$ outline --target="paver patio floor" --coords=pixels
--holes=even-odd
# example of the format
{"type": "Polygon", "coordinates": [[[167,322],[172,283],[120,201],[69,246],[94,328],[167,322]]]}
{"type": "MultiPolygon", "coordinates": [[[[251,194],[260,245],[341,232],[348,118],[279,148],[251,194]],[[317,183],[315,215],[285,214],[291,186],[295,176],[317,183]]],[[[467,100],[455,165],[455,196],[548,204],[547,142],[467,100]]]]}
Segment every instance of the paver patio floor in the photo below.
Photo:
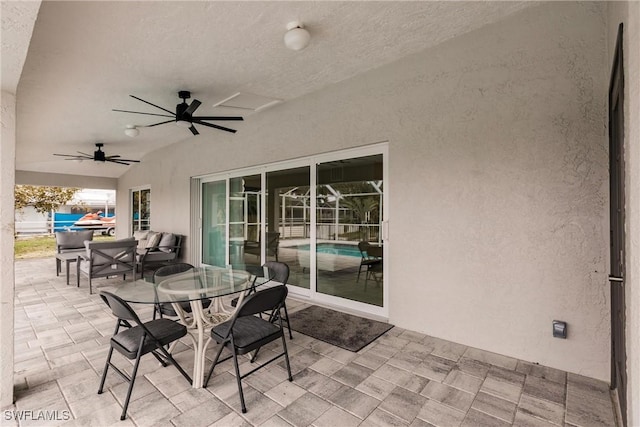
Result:
{"type": "MultiPolygon", "coordinates": [[[[81,287],[67,286],[64,274],[56,278],[54,259],[16,260],[15,337],[15,387],[16,391],[15,416],[4,414],[2,425],[155,426],[396,426],[616,426],[609,386],[600,381],[465,346],[395,327],[358,353],[353,353],[295,332],[293,341],[287,338],[294,380],[288,383],[282,362],[272,364],[243,380],[248,413],[241,413],[233,367],[229,361],[218,367],[207,389],[192,389],[174,367],[162,368],[152,356],[143,357],[126,421],[119,420],[127,385],[110,370],[105,393],[98,395],[97,390],[115,321],[110,312],[97,294],[89,295],[86,280],[81,280],[81,287]],[[34,419],[48,415],[51,420],[34,419]]],[[[190,339],[185,337],[175,351],[176,359],[189,371],[194,367],[190,339]]],[[[94,281],[97,289],[113,289],[122,279],[103,279],[94,281]]],[[[290,314],[308,305],[291,298],[287,303],[290,314]]],[[[151,317],[151,307],[136,306],[143,320],[151,317]]],[[[131,367],[131,361],[114,355],[115,364],[131,367]]],[[[269,348],[261,350],[259,359],[266,360],[271,352],[269,348]]],[[[215,353],[209,346],[207,369],[215,353]]],[[[246,372],[246,358],[240,372],[246,372]]],[[[70,283],[75,283],[74,271],[70,283]]]]}

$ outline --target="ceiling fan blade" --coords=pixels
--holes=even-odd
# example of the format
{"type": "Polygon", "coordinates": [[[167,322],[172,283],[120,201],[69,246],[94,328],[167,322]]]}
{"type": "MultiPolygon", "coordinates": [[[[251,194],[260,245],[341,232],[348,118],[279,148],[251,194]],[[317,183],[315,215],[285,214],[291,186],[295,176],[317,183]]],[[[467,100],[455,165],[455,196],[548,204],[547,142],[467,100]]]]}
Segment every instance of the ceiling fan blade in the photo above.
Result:
{"type": "Polygon", "coordinates": [[[130,113],[139,114],[156,116],[167,117],[174,117],[174,115],[167,115],[163,114],[149,113],[132,111],[126,110],[114,109],[111,111],[130,113]]]}
{"type": "Polygon", "coordinates": [[[122,156],[118,155],[109,155],[111,156],[106,156],[105,159],[119,158],[122,156]]]}
{"type": "Polygon", "coordinates": [[[193,120],[205,120],[224,121],[243,121],[243,117],[237,116],[199,116],[195,117],[192,117],[193,120]]]}
{"type": "Polygon", "coordinates": [[[150,105],[167,112],[173,115],[175,113],[171,111],[159,106],[152,103],[144,100],[140,98],[133,95],[130,95],[130,98],[131,97],[145,103],[150,105]]]}
{"type": "Polygon", "coordinates": [[[194,135],[198,135],[199,133],[196,128],[192,124],[190,128],[189,129],[192,133],[194,135]]]}
{"type": "Polygon", "coordinates": [[[56,156],[69,157],[69,159],[64,159],[66,160],[83,159],[88,158],[86,159],[91,159],[94,157],[74,155],[64,154],[55,154],[55,153],[52,155],[56,156]]]}
{"type": "Polygon", "coordinates": [[[125,161],[115,160],[111,160],[107,159],[106,161],[119,164],[125,165],[129,165],[129,163],[123,162],[125,161]]]}
{"type": "Polygon", "coordinates": [[[238,132],[236,130],[221,126],[204,122],[203,122],[199,120],[193,120],[193,122],[198,124],[210,127],[229,132],[234,133],[238,132]]]}
{"type": "Polygon", "coordinates": [[[169,123],[175,122],[175,119],[170,120],[166,121],[165,121],[149,125],[143,126],[141,127],[152,127],[164,124],[169,123]]]}
{"type": "Polygon", "coordinates": [[[184,112],[183,114],[185,114],[192,115],[195,111],[201,104],[200,100],[194,99],[188,107],[184,112]]]}
{"type": "Polygon", "coordinates": [[[140,163],[140,160],[124,159],[119,159],[115,160],[111,160],[109,161],[123,162],[127,162],[140,163]]]}
{"type": "Polygon", "coordinates": [[[89,158],[93,159],[94,155],[92,154],[90,154],[78,151],[78,153],[79,153],[87,157],[88,158],[89,158]]]}

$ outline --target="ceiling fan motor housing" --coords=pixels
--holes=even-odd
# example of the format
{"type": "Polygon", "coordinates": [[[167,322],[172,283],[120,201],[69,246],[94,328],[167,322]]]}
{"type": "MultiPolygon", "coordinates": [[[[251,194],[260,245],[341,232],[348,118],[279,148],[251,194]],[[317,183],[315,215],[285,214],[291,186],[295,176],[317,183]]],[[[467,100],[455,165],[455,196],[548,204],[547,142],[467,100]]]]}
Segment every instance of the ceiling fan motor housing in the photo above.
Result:
{"type": "Polygon", "coordinates": [[[103,144],[99,144],[99,143],[95,145],[99,148],[94,152],[94,161],[100,161],[105,162],[106,160],[105,154],[102,150],[101,152],[101,148],[103,144]]]}
{"type": "Polygon", "coordinates": [[[182,102],[182,103],[176,105],[176,121],[180,121],[182,120],[191,122],[191,115],[185,112],[189,106],[186,102],[182,102]]]}

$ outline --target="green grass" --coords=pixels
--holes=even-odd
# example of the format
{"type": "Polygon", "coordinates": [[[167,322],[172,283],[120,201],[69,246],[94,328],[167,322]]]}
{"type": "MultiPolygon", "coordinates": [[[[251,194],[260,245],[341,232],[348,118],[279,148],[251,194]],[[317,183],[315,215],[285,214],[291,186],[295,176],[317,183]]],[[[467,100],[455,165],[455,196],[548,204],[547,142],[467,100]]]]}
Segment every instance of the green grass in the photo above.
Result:
{"type": "MultiPolygon", "coordinates": [[[[54,257],[56,252],[56,245],[55,236],[51,235],[39,236],[17,237],[14,243],[14,249],[15,259],[39,258],[48,257],[54,257]]],[[[93,236],[95,241],[104,241],[115,240],[115,238],[110,236],[104,236],[97,234],[93,236]]]]}

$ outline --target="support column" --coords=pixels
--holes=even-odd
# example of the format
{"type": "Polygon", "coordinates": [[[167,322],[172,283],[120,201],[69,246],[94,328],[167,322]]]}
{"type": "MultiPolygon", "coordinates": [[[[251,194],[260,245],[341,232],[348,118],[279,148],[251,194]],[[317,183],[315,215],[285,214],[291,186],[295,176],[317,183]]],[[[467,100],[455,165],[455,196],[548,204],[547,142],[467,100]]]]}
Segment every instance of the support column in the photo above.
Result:
{"type": "Polygon", "coordinates": [[[15,291],[14,256],[14,238],[15,216],[14,194],[15,176],[16,111],[16,96],[2,90],[1,97],[1,123],[0,166],[0,380],[0,407],[5,408],[13,404],[14,370],[14,295],[15,291]]]}

